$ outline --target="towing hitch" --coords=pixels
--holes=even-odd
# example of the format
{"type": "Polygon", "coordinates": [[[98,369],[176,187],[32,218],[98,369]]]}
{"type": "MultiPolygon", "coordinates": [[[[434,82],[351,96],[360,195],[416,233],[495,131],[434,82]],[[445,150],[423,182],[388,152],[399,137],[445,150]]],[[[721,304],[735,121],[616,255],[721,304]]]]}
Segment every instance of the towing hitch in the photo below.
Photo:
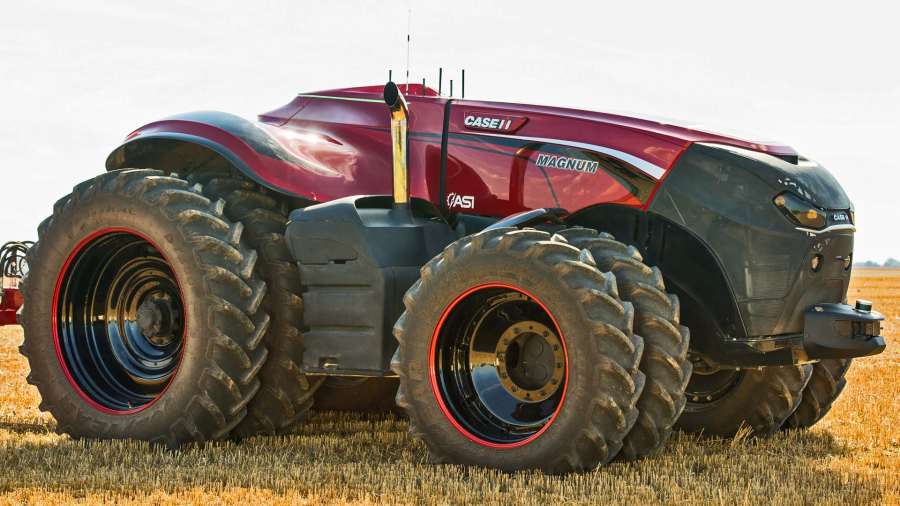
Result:
{"type": "Polygon", "coordinates": [[[864,300],[858,300],[855,307],[846,304],[822,303],[810,307],[805,313],[804,340],[804,349],[810,359],[850,358],[874,355],[882,352],[886,346],[885,341],[881,334],[881,323],[884,319],[884,315],[872,310],[872,303],[864,300]]]}

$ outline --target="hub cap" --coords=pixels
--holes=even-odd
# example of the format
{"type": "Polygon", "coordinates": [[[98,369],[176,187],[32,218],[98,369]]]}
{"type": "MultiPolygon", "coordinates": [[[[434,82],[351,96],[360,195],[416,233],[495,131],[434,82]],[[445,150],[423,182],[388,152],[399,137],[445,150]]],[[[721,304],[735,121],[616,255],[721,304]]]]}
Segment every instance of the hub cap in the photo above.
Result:
{"type": "Polygon", "coordinates": [[[175,373],[180,361],[185,327],[181,293],[171,267],[155,246],[138,234],[124,231],[112,231],[91,236],[75,249],[61,272],[54,301],[55,329],[59,357],[72,384],[85,399],[96,408],[106,412],[121,413],[133,412],[145,408],[162,395],[175,373]]]}
{"type": "Polygon", "coordinates": [[[521,401],[530,402],[540,402],[550,397],[556,390],[563,376],[563,368],[555,366],[564,361],[561,345],[557,336],[547,326],[535,321],[526,321],[509,326],[500,337],[495,352],[497,359],[497,368],[500,382],[509,394],[521,401]]]}
{"type": "Polygon", "coordinates": [[[459,298],[446,310],[434,342],[434,373],[436,392],[456,426],[474,440],[496,446],[523,444],[535,437],[546,428],[558,412],[564,398],[567,369],[564,342],[552,317],[536,299],[513,287],[486,285],[488,287],[471,290],[459,298]]]}

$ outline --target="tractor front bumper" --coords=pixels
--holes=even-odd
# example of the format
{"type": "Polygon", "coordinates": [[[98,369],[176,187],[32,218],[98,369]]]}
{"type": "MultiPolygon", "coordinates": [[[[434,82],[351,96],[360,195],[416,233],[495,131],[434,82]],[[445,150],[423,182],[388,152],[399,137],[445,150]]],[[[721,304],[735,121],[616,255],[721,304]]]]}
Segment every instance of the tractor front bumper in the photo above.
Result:
{"type": "Polygon", "coordinates": [[[819,303],[811,305],[804,311],[803,332],[746,339],[727,339],[722,344],[722,356],[731,359],[726,361],[712,361],[723,365],[741,367],[778,366],[806,363],[824,359],[863,357],[881,353],[886,347],[885,340],[880,334],[883,315],[873,310],[870,302],[858,301],[856,307],[837,303],[819,303]]]}
{"type": "Polygon", "coordinates": [[[803,344],[804,350],[809,359],[827,359],[860,357],[874,355],[882,352],[886,346],[885,341],[881,334],[881,323],[884,319],[884,315],[872,310],[871,302],[858,300],[855,307],[845,304],[824,303],[812,305],[805,313],[803,344]]]}

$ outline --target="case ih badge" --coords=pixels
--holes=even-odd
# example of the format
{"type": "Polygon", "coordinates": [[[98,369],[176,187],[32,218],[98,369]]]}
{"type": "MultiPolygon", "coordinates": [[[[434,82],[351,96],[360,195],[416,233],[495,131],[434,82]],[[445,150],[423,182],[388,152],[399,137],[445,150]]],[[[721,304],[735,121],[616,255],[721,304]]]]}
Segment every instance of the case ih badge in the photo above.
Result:
{"type": "MultiPolygon", "coordinates": [[[[4,290],[1,308],[9,323],[20,304],[30,376],[61,431],[82,437],[159,441],[174,447],[191,442],[290,432],[313,405],[363,409],[399,406],[439,461],[515,470],[584,471],[613,460],[642,458],[663,447],[673,427],[729,438],[747,427],[758,435],[815,425],[841,391],[851,358],[881,353],[880,316],[867,302],[846,305],[855,222],[851,201],[827,171],[784,145],[755,143],[671,125],[588,111],[482,102],[483,112],[421,85],[388,85],[305,93],[254,121],[219,112],[185,113],[138,128],[107,158],[104,173],[74,187],[38,229],[39,241],[28,251],[29,273],[22,293],[4,290]],[[609,177],[572,178],[570,173],[598,173],[590,152],[603,153],[609,177]],[[798,193],[780,183],[789,178],[808,189],[798,193]],[[554,170],[528,171],[529,161],[554,170]]],[[[21,244],[5,256],[3,276],[21,276],[21,244]]]]}
{"type": "Polygon", "coordinates": [[[504,132],[514,132],[523,126],[527,120],[527,117],[499,115],[490,113],[474,112],[466,112],[463,123],[465,127],[472,130],[497,131],[504,132]]]}

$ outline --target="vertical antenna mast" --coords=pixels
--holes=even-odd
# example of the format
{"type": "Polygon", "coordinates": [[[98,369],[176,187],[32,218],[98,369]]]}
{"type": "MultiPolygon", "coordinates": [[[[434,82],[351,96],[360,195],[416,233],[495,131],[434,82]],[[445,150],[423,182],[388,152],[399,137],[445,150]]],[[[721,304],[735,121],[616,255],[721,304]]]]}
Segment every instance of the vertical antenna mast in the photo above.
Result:
{"type": "Polygon", "coordinates": [[[408,10],[408,17],[407,38],[406,79],[406,93],[409,93],[410,62],[410,43],[411,21],[411,7],[408,10]]]}
{"type": "Polygon", "coordinates": [[[439,67],[438,86],[438,95],[441,96],[442,94],[442,67],[439,67]]]}
{"type": "Polygon", "coordinates": [[[465,98],[465,69],[461,69],[461,98],[465,98]]]}

